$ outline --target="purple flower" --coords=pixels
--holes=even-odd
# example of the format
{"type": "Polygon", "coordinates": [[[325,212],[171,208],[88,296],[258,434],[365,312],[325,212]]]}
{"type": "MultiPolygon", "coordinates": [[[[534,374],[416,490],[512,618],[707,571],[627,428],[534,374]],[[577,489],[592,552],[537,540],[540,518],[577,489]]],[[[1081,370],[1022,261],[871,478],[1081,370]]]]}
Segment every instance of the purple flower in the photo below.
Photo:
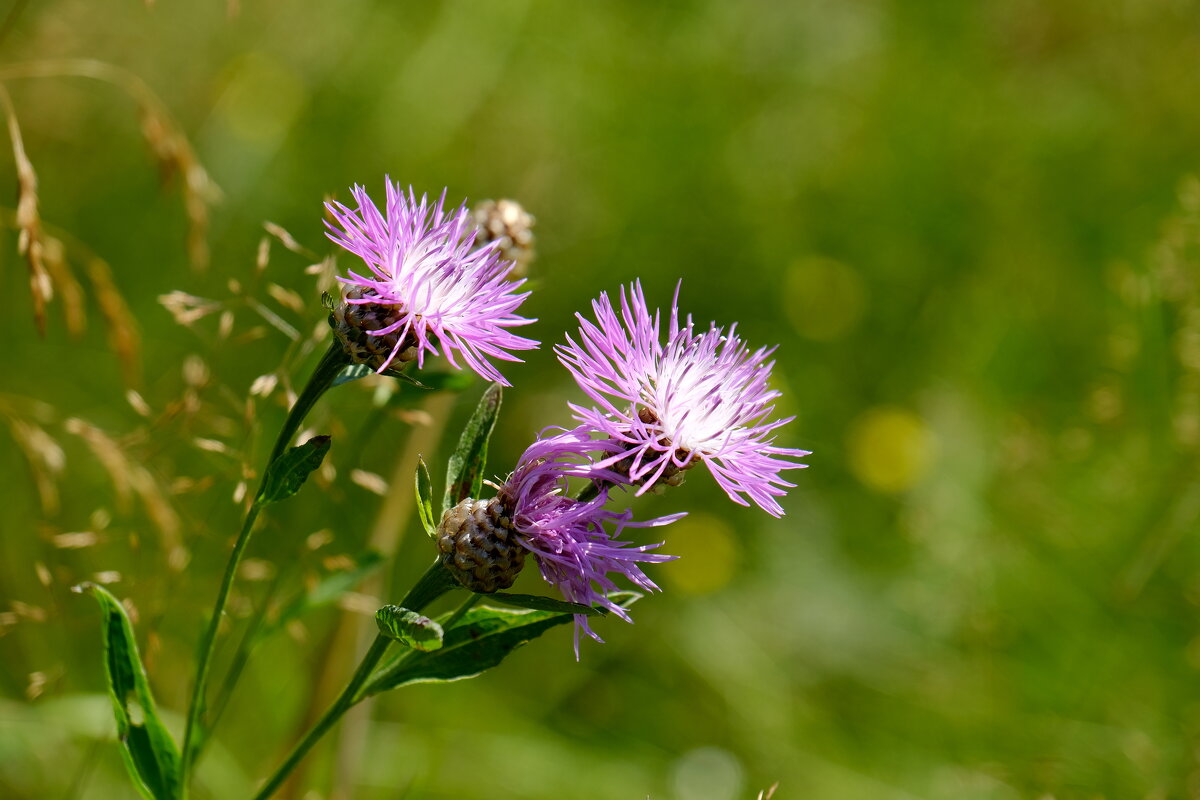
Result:
{"type": "Polygon", "coordinates": [[[596,406],[571,405],[578,421],[621,445],[620,451],[597,462],[597,467],[616,469],[627,475],[626,483],[640,484],[638,494],[703,460],[722,489],[738,504],[749,505],[743,494],[774,517],[784,513],[776,499],[793,485],[780,478],[780,471],[807,466],[792,460],[808,455],[808,451],[774,446],[774,431],[792,419],[769,420],[779,393],[767,387],[774,361],[766,361],[775,348],[751,351],[730,326],[728,333],[714,324],[697,333],[690,316],[680,325],[677,287],[663,344],[659,311],[650,314],[639,282],[627,291],[621,287],[619,315],[606,293],[592,303],[596,323],[580,316],[579,340],[556,347],[557,355],[596,406]]]}
{"type": "Polygon", "coordinates": [[[386,180],[386,215],[382,214],[361,185],[351,189],[358,208],[352,209],[334,201],[325,205],[336,224],[326,221],[329,239],[364,260],[369,272],[365,275],[352,271],[338,279],[351,290],[348,304],[382,306],[393,311],[390,324],[368,332],[379,337],[395,333],[396,342],[380,373],[404,350],[415,346],[418,366],[423,366],[425,353],[442,354],[457,369],[456,353],[477,373],[486,379],[509,385],[488,359],[520,361],[508,351],[537,348],[538,342],[513,334],[506,329],[534,322],[514,313],[528,294],[514,291],[525,281],[506,280],[512,265],[500,259],[496,242],[475,248],[472,217],[465,204],[452,212],[444,211],[445,193],[430,207],[424,194],[418,203],[411,186],[406,196],[399,184],[386,180]]]}
{"type": "MultiPolygon", "coordinates": [[[[606,488],[591,500],[581,501],[568,496],[568,476],[593,476],[596,472],[589,462],[590,454],[607,447],[607,443],[589,439],[586,429],[576,429],[535,441],[520,458],[517,468],[497,496],[512,512],[513,524],[523,546],[537,558],[543,579],[557,587],[567,601],[602,606],[625,621],[632,622],[627,610],[609,598],[608,593],[619,589],[610,576],[622,575],[637,587],[650,591],[660,588],[641,570],[640,564],[669,561],[677,557],[649,552],[662,544],[636,546],[618,538],[625,527],[652,527],[670,524],[685,515],[676,514],[639,522],[632,521],[632,511],[616,512],[604,509],[608,496],[606,488]]],[[[576,615],[575,651],[578,659],[580,630],[597,641],[604,641],[590,628],[586,616],[576,615]]]]}

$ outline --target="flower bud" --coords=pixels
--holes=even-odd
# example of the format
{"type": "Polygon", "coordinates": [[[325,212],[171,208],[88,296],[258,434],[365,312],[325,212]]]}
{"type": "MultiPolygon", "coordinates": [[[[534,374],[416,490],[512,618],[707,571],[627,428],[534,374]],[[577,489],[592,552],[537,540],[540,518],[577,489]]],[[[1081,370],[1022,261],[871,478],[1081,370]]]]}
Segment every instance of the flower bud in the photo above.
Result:
{"type": "Polygon", "coordinates": [[[486,500],[476,500],[468,498],[446,511],[437,529],[436,541],[444,565],[459,583],[471,591],[482,593],[491,593],[511,586],[523,567],[527,550],[519,541],[512,520],[512,515],[497,498],[486,500]]]}
{"type": "Polygon", "coordinates": [[[399,350],[391,361],[395,368],[400,368],[404,362],[415,360],[418,354],[417,342],[410,334],[402,344],[399,331],[381,335],[373,333],[396,323],[403,313],[397,306],[374,303],[350,303],[345,300],[357,300],[363,297],[362,289],[354,288],[347,292],[346,298],[332,309],[329,322],[345,351],[355,363],[364,364],[378,371],[388,362],[393,352],[399,350]]]}
{"type": "Polygon", "coordinates": [[[527,275],[529,265],[535,256],[533,226],[536,220],[515,199],[485,200],[473,209],[472,213],[476,227],[476,245],[485,245],[494,241],[501,241],[498,250],[501,259],[512,262],[514,266],[508,277],[515,279],[527,275]]]}

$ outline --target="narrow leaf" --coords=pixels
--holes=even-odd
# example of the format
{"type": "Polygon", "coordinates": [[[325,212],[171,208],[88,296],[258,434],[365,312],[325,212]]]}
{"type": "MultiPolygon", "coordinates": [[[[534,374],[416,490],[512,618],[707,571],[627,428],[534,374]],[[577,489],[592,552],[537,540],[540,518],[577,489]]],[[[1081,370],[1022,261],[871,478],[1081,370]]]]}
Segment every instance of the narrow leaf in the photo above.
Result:
{"type": "Polygon", "coordinates": [[[451,392],[463,391],[471,386],[475,380],[474,373],[468,370],[449,370],[451,371],[421,372],[421,382],[424,388],[432,391],[451,392]]]}
{"type": "Polygon", "coordinates": [[[401,369],[395,369],[389,368],[382,373],[383,375],[394,378],[402,382],[420,389],[429,389],[429,387],[421,381],[413,377],[401,369]]]}
{"type": "Polygon", "coordinates": [[[419,517],[429,537],[434,538],[436,534],[437,521],[434,520],[432,505],[432,484],[428,469],[423,459],[419,457],[416,473],[416,504],[419,517]]]}
{"type": "Polygon", "coordinates": [[[482,606],[470,609],[444,635],[442,649],[431,653],[414,652],[384,669],[368,687],[365,693],[370,695],[411,683],[452,681],[474,677],[499,664],[514,650],[552,628],[572,621],[574,615],[547,611],[500,609],[482,606]]]}
{"type": "Polygon", "coordinates": [[[331,436],[320,435],[311,438],[300,446],[289,448],[273,462],[267,468],[262,487],[256,502],[263,505],[287,499],[297,492],[306,480],[310,473],[319,468],[331,444],[331,436]]]}
{"type": "Polygon", "coordinates": [[[330,388],[336,387],[362,378],[374,372],[370,367],[364,364],[350,364],[344,368],[334,380],[330,388]]]}
{"type": "Polygon", "coordinates": [[[607,610],[582,604],[570,602],[542,596],[497,592],[487,595],[488,598],[509,606],[536,610],[575,614],[590,616],[603,616],[607,610]]]}
{"type": "Polygon", "coordinates": [[[502,398],[502,390],[499,384],[493,383],[485,392],[472,416],[463,431],[456,448],[448,462],[446,485],[442,512],[468,497],[477,497],[482,490],[483,472],[489,440],[495,425],[502,398]]]}
{"type": "Polygon", "coordinates": [[[110,593],[100,586],[87,582],[73,588],[78,592],[88,592],[99,602],[103,615],[103,636],[109,693],[112,701],[123,758],[136,787],[142,795],[150,800],[169,800],[175,797],[178,788],[180,759],[177,747],[159,718],[130,622],[121,603],[110,593]]]}
{"type": "Polygon", "coordinates": [[[414,611],[394,605],[388,605],[379,609],[376,614],[377,626],[382,634],[418,651],[431,652],[443,648],[443,630],[440,624],[414,611]]]}

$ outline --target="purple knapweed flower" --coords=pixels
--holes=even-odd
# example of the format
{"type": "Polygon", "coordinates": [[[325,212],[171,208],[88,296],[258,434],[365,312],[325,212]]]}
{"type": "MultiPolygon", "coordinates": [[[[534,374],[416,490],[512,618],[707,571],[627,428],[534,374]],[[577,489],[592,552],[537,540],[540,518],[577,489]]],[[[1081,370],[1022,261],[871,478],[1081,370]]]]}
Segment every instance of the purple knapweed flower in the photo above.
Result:
{"type": "Polygon", "coordinates": [[[659,312],[650,313],[639,281],[621,290],[619,314],[605,293],[592,303],[596,323],[580,316],[579,342],[567,336],[567,344],[556,347],[559,358],[596,406],[571,405],[579,422],[621,445],[620,451],[596,462],[597,467],[619,470],[642,493],[659,481],[669,481],[702,460],[729,498],[742,505],[749,505],[743,494],[774,517],[784,512],[776,499],[793,485],[780,478],[781,470],[806,467],[792,460],[808,455],[808,451],[774,446],[773,431],[793,419],[769,420],[779,393],[767,387],[774,361],[766,361],[775,348],[752,350],[735,334],[736,324],[727,332],[713,324],[697,333],[690,316],[680,325],[677,287],[664,343],[662,339],[659,312]]]}
{"type": "MultiPolygon", "coordinates": [[[[604,607],[625,621],[632,621],[627,610],[607,596],[619,588],[610,576],[621,575],[637,587],[651,592],[659,588],[642,570],[640,564],[672,561],[675,556],[649,552],[662,544],[636,546],[619,538],[625,527],[658,527],[675,521],[685,514],[676,514],[638,522],[632,521],[632,511],[615,512],[604,508],[609,496],[606,488],[590,500],[582,501],[568,496],[568,477],[598,474],[589,464],[590,455],[609,445],[591,439],[583,428],[540,439],[532,444],[521,457],[515,471],[498,493],[498,500],[511,511],[513,526],[522,545],[537,558],[542,577],[557,588],[567,601],[604,607]]],[[[589,626],[586,616],[576,615],[575,651],[578,659],[580,630],[597,641],[603,641],[589,626]]]]}
{"type": "Polygon", "coordinates": [[[344,302],[352,306],[372,306],[384,310],[379,328],[365,331],[374,337],[389,337],[389,352],[378,371],[382,372],[400,355],[404,361],[415,358],[421,367],[426,353],[441,354],[457,369],[456,353],[476,373],[488,380],[509,385],[488,359],[520,361],[508,351],[537,348],[538,342],[514,334],[506,329],[534,322],[514,313],[528,294],[515,292],[525,281],[506,279],[513,265],[501,260],[496,242],[476,248],[472,216],[465,204],[452,211],[444,210],[445,192],[431,207],[424,194],[418,202],[411,187],[406,193],[388,178],[386,182],[386,210],[382,215],[363,187],[355,185],[351,191],[358,208],[353,209],[332,201],[325,205],[334,222],[326,222],[329,239],[362,259],[369,271],[365,276],[352,270],[339,279],[349,291],[344,302]]]}

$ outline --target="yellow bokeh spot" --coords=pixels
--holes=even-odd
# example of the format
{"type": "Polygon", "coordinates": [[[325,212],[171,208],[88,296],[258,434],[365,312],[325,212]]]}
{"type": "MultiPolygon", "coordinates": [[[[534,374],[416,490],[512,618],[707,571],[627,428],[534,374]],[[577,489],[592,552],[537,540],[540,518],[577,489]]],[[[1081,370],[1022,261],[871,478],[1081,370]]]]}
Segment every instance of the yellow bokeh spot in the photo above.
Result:
{"type": "Polygon", "coordinates": [[[893,407],[877,407],[864,412],[851,425],[848,438],[848,456],[850,469],[858,479],[871,488],[883,492],[899,492],[911,488],[925,475],[933,456],[933,442],[931,434],[922,419],[910,411],[893,407]]]}
{"type": "Polygon", "coordinates": [[[663,550],[681,558],[671,563],[669,569],[663,571],[664,579],[673,590],[691,594],[704,594],[718,590],[730,581],[737,567],[738,550],[733,529],[721,519],[707,514],[692,514],[668,528],[669,540],[663,550]]]}
{"type": "Polygon", "coordinates": [[[843,337],[853,331],[863,316],[866,305],[866,290],[863,280],[855,270],[846,264],[828,258],[810,257],[794,263],[787,271],[782,301],[785,312],[797,332],[805,338],[820,341],[832,341],[843,337]]]}

